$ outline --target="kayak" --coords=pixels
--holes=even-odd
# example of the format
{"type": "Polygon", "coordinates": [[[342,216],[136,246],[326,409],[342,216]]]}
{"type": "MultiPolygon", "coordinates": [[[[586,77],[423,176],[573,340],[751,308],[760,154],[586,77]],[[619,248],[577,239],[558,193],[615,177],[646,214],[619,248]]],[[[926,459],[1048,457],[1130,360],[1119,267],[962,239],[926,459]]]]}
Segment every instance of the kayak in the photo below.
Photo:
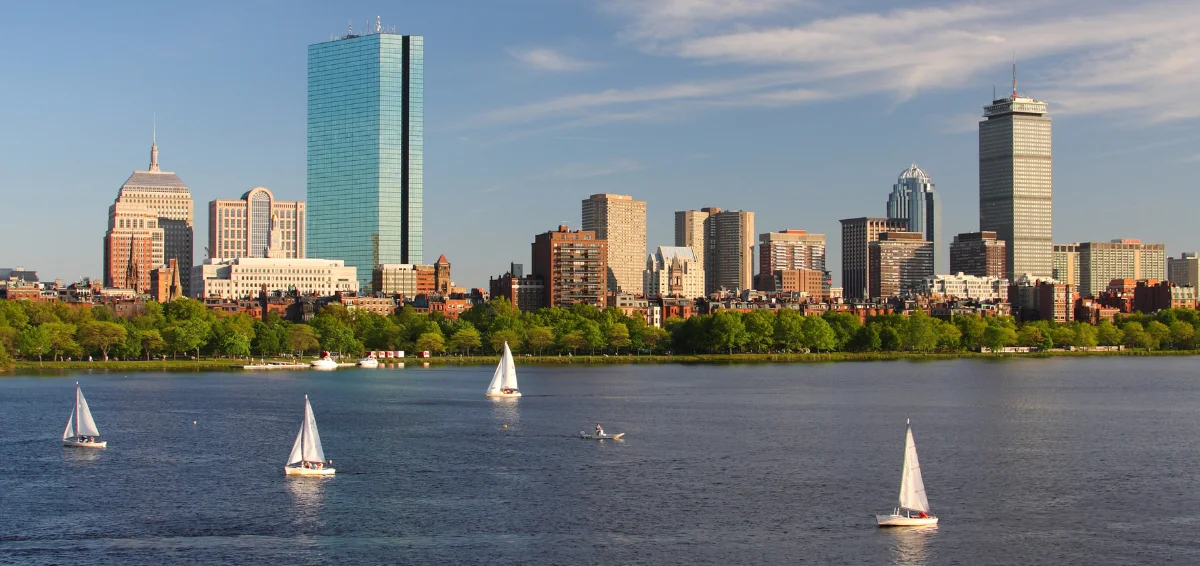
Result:
{"type": "Polygon", "coordinates": [[[592,440],[620,440],[625,433],[620,433],[613,435],[598,435],[586,433],[581,431],[580,435],[581,439],[592,440]]]}

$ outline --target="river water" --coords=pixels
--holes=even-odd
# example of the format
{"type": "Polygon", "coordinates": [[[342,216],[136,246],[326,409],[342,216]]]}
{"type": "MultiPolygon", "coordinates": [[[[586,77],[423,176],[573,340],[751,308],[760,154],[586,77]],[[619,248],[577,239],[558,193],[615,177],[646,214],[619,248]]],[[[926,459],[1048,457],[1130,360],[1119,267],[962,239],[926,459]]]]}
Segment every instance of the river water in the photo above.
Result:
{"type": "Polygon", "coordinates": [[[494,401],[483,396],[492,368],[423,368],[260,373],[80,374],[0,378],[0,563],[176,563],[617,564],[1200,564],[1200,386],[1194,357],[764,365],[519,367],[523,399],[494,401]],[[933,530],[877,529],[872,515],[891,511],[898,493],[905,418],[911,418],[931,508],[942,520],[933,530]],[[339,470],[334,479],[285,478],[282,468],[301,421],[304,394],[310,395],[326,453],[339,470]],[[63,448],[58,441],[79,380],[109,448],[98,452],[63,448]],[[625,442],[579,440],[600,421],[608,432],[626,432],[625,442]]]}

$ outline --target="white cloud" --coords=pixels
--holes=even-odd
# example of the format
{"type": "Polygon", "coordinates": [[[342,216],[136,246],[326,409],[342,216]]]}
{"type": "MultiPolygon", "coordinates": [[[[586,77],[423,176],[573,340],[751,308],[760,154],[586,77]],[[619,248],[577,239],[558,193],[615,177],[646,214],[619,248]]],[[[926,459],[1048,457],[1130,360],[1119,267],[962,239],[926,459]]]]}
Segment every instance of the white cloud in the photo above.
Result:
{"type": "Polygon", "coordinates": [[[607,163],[572,163],[566,164],[532,177],[534,180],[557,179],[580,179],[612,175],[633,172],[645,169],[644,165],[634,160],[628,159],[618,159],[607,163]]]}
{"type": "Polygon", "coordinates": [[[553,71],[577,71],[596,66],[595,63],[576,59],[548,48],[533,48],[529,49],[510,49],[509,54],[526,64],[537,69],[553,71]]]}
{"type": "Polygon", "coordinates": [[[731,22],[751,20],[778,13],[788,8],[807,3],[807,0],[603,0],[601,4],[602,10],[632,21],[621,33],[622,38],[650,46],[657,42],[697,34],[713,25],[725,25],[731,22]]]}

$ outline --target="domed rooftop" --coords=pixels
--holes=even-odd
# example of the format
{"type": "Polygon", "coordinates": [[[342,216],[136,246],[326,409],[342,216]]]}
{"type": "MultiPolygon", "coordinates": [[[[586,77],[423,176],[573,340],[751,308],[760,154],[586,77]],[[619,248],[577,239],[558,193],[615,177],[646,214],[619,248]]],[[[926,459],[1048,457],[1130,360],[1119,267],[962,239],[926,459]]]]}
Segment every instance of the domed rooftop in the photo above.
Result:
{"type": "Polygon", "coordinates": [[[902,182],[908,179],[914,179],[923,184],[931,183],[930,179],[926,172],[915,164],[912,164],[898,176],[898,182],[902,182]]]}

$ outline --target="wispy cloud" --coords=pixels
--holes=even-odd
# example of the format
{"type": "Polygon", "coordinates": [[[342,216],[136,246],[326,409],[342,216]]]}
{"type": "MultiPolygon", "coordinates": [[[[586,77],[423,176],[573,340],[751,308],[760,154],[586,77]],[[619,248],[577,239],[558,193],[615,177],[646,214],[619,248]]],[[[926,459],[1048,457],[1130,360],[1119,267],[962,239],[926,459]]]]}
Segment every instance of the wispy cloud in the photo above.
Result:
{"type": "MultiPolygon", "coordinates": [[[[1001,4],[954,2],[885,11],[861,11],[814,17],[822,8],[810,0],[598,0],[602,11],[622,19],[620,38],[634,40],[638,48],[657,56],[677,59],[697,79],[578,93],[488,112],[472,121],[480,127],[527,124],[526,132],[554,131],[628,120],[659,120],[715,107],[774,107],[881,94],[894,96],[898,104],[924,92],[947,92],[986,84],[1006,67],[1012,50],[1026,63],[1021,90],[1051,102],[1055,115],[1108,113],[1137,124],[1200,118],[1200,35],[1200,11],[1187,1],[1148,0],[1134,4],[1115,0],[1090,0],[1085,11],[1069,0],[1014,0],[1001,4]]],[[[957,131],[976,121],[960,117],[948,128],[957,131]]]]}
{"type": "Polygon", "coordinates": [[[644,165],[634,160],[628,159],[618,159],[613,161],[604,163],[571,163],[562,165],[530,178],[534,180],[559,179],[581,179],[633,172],[645,169],[644,165]]]}
{"type": "Polygon", "coordinates": [[[1181,159],[1181,162],[1188,163],[1200,163],[1200,154],[1194,154],[1196,155],[1187,156],[1181,159]]]}
{"type": "Polygon", "coordinates": [[[546,48],[514,49],[508,50],[511,55],[527,65],[540,70],[557,71],[577,71],[597,66],[596,63],[576,59],[552,49],[546,48]]]}

